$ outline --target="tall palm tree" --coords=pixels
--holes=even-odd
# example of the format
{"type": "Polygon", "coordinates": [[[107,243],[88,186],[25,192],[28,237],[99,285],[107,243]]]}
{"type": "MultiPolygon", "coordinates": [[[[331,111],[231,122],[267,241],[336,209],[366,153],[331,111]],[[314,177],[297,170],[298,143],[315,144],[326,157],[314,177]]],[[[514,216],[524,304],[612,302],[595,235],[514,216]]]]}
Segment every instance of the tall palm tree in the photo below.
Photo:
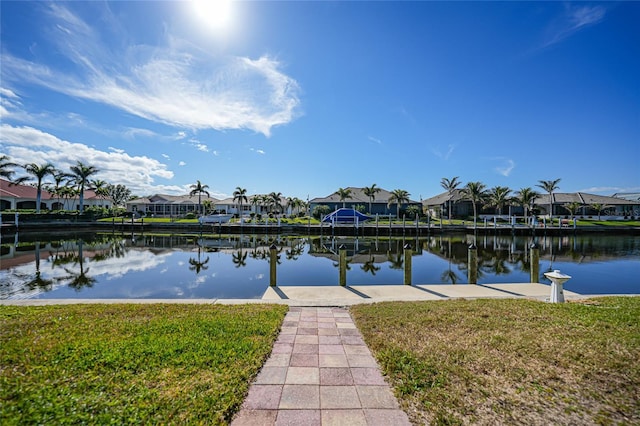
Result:
{"type": "Polygon", "coordinates": [[[343,204],[343,209],[345,206],[345,200],[347,199],[351,199],[352,194],[352,190],[347,188],[339,188],[336,192],[336,193],[340,199],[340,200],[343,204]]]}
{"type": "Polygon", "coordinates": [[[91,188],[102,201],[102,208],[104,208],[104,201],[109,195],[109,184],[105,181],[97,179],[90,182],[91,188]]]}
{"type": "Polygon", "coordinates": [[[376,193],[380,192],[382,188],[378,188],[376,184],[375,183],[368,187],[364,186],[363,191],[364,195],[368,197],[369,199],[369,213],[371,214],[372,207],[372,203],[375,199],[375,197],[376,193]]]}
{"type": "Polygon", "coordinates": [[[19,167],[19,164],[15,163],[9,161],[9,157],[6,155],[0,155],[0,177],[10,180],[15,172],[13,171],[13,167],[19,167]]]}
{"type": "Polygon", "coordinates": [[[244,202],[248,202],[248,199],[246,195],[247,191],[245,188],[242,188],[238,186],[234,192],[233,193],[233,198],[234,202],[238,201],[239,207],[239,217],[242,217],[243,213],[243,204],[244,202]]]}
{"type": "Polygon", "coordinates": [[[510,195],[511,189],[507,187],[497,186],[490,189],[488,196],[490,204],[496,207],[496,214],[499,215],[502,213],[502,209],[510,200],[510,195]]]}
{"type": "Polygon", "coordinates": [[[478,181],[477,181],[475,182],[469,182],[463,187],[462,191],[464,198],[472,202],[473,207],[474,223],[475,228],[477,221],[477,204],[482,202],[487,198],[486,185],[478,181]]]}
{"type": "Polygon", "coordinates": [[[525,187],[527,188],[522,188],[516,192],[516,196],[515,201],[524,208],[524,212],[525,223],[528,223],[528,211],[532,206],[536,198],[538,198],[539,194],[529,187],[525,187]]]}
{"type": "Polygon", "coordinates": [[[189,195],[192,196],[196,194],[198,194],[198,211],[201,216],[202,212],[201,201],[201,196],[203,193],[207,195],[208,198],[210,195],[208,191],[206,190],[210,187],[207,185],[202,185],[200,181],[201,180],[197,180],[197,183],[190,186],[191,190],[189,195]]]}
{"type": "Polygon", "coordinates": [[[84,190],[87,185],[89,177],[97,173],[98,173],[98,169],[93,166],[88,166],[79,161],[77,161],[76,165],[70,168],[72,173],[76,180],[79,190],[79,199],[80,203],[79,210],[82,214],[84,210],[84,190]]]}
{"type": "Polygon", "coordinates": [[[297,197],[287,197],[287,208],[291,210],[291,214],[294,215],[297,213],[299,213],[305,202],[297,197]]]}
{"type": "Polygon", "coordinates": [[[58,201],[57,202],[58,206],[60,203],[60,197],[65,192],[61,190],[65,187],[62,184],[72,178],[72,175],[58,170],[56,170],[52,175],[55,184],[50,192],[56,195],[58,201]]]}
{"type": "Polygon", "coordinates": [[[559,178],[554,180],[538,180],[539,184],[535,185],[545,190],[549,195],[549,217],[551,221],[553,217],[553,192],[557,189],[559,189],[558,183],[562,180],[559,178]]]}
{"type": "Polygon", "coordinates": [[[278,214],[282,208],[282,193],[280,192],[271,192],[268,196],[268,204],[273,208],[276,210],[276,214],[278,214]]]}
{"type": "Polygon", "coordinates": [[[36,200],[36,213],[40,213],[41,207],[42,184],[42,180],[48,175],[52,175],[55,171],[54,167],[51,163],[47,163],[40,165],[33,163],[24,165],[25,171],[36,179],[37,183],[36,184],[37,191],[36,200]]]}
{"type": "Polygon", "coordinates": [[[405,190],[400,189],[396,189],[392,191],[388,201],[388,207],[392,204],[397,204],[397,212],[396,216],[399,217],[399,210],[401,205],[410,201],[409,198],[410,194],[405,190]]]}
{"type": "Polygon", "coordinates": [[[451,224],[452,204],[452,200],[453,194],[455,190],[461,183],[458,179],[460,178],[456,176],[450,179],[446,178],[441,178],[441,184],[442,188],[448,192],[449,196],[448,205],[449,203],[448,214],[449,224],[451,224]]]}
{"type": "Polygon", "coordinates": [[[258,206],[261,205],[262,199],[262,195],[255,194],[257,195],[252,196],[250,202],[254,207],[255,213],[259,215],[258,206]]]}

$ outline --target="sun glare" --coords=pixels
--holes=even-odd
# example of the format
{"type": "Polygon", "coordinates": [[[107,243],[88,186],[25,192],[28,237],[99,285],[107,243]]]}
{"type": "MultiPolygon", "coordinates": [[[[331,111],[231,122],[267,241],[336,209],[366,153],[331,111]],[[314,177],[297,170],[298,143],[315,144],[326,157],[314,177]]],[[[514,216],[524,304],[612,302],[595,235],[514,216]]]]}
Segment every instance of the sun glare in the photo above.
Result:
{"type": "Polygon", "coordinates": [[[209,29],[217,31],[225,29],[230,25],[232,17],[232,0],[192,0],[193,7],[195,12],[198,17],[207,27],[209,29]]]}

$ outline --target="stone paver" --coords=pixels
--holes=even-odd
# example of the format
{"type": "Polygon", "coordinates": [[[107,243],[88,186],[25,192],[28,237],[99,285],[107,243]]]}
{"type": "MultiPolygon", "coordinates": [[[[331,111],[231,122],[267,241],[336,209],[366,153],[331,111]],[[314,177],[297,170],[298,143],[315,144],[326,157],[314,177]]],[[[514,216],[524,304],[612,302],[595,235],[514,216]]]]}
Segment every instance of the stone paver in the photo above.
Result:
{"type": "Polygon", "coordinates": [[[240,411],[232,422],[232,426],[253,425],[375,425],[394,426],[410,425],[407,415],[402,411],[391,389],[385,381],[375,360],[346,309],[329,307],[291,307],[285,318],[281,331],[270,356],[251,387],[240,411]]]}

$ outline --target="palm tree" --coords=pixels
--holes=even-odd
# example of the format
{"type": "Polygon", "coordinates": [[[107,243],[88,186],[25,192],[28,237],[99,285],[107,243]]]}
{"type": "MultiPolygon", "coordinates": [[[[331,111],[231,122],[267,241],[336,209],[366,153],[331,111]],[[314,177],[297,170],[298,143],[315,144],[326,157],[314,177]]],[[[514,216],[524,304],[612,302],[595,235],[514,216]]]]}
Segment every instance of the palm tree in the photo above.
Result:
{"type": "Polygon", "coordinates": [[[490,205],[496,206],[496,214],[499,215],[502,213],[502,209],[510,200],[510,195],[511,189],[507,187],[497,186],[490,189],[488,196],[490,205]]]}
{"type": "Polygon", "coordinates": [[[267,196],[268,204],[271,208],[275,208],[276,212],[277,215],[282,208],[282,193],[280,192],[272,192],[267,196]]]}
{"type": "Polygon", "coordinates": [[[251,197],[250,203],[254,206],[255,214],[259,214],[258,207],[260,205],[261,205],[263,197],[262,195],[255,195],[251,197]]]}
{"type": "Polygon", "coordinates": [[[602,219],[601,218],[601,213],[602,211],[606,206],[600,203],[594,203],[590,205],[593,209],[597,211],[598,216],[598,220],[602,219]]]}
{"type": "Polygon", "coordinates": [[[444,178],[441,179],[441,186],[448,192],[449,196],[448,205],[449,203],[448,214],[449,224],[451,224],[451,220],[452,206],[451,206],[453,194],[454,190],[462,183],[458,179],[460,177],[453,177],[452,179],[444,178]]]}
{"type": "Polygon", "coordinates": [[[15,172],[11,169],[14,167],[19,167],[19,164],[14,163],[9,161],[9,157],[5,155],[0,155],[0,177],[5,178],[10,181],[12,176],[15,172]]]}
{"type": "Polygon", "coordinates": [[[400,189],[396,189],[392,191],[388,201],[388,206],[395,203],[397,206],[397,212],[396,216],[399,217],[399,213],[400,205],[409,202],[409,198],[410,194],[405,190],[400,189]]]}
{"type": "Polygon", "coordinates": [[[352,191],[351,189],[339,188],[336,192],[336,193],[340,199],[340,200],[343,204],[343,209],[345,206],[345,200],[347,199],[351,199],[352,191]]]}
{"type": "Polygon", "coordinates": [[[239,207],[239,216],[241,219],[243,212],[243,202],[248,202],[248,199],[246,195],[247,191],[245,188],[242,188],[238,186],[236,189],[233,193],[233,202],[238,201],[239,207]]]}
{"type": "Polygon", "coordinates": [[[518,204],[522,206],[524,210],[524,214],[525,224],[528,223],[528,211],[532,206],[535,200],[539,195],[539,194],[529,187],[525,187],[527,188],[522,188],[516,192],[516,197],[515,199],[518,204]]]}
{"type": "Polygon", "coordinates": [[[48,175],[52,175],[55,171],[54,166],[50,163],[46,163],[42,165],[32,163],[24,166],[25,171],[29,174],[33,176],[37,181],[36,187],[37,189],[36,202],[36,213],[40,213],[41,206],[42,184],[42,180],[48,175]]]}
{"type": "Polygon", "coordinates": [[[364,195],[368,197],[369,199],[369,213],[371,214],[372,207],[372,203],[375,199],[375,194],[381,191],[381,187],[379,189],[375,183],[368,187],[364,187],[363,190],[364,195]]]}
{"type": "Polygon", "coordinates": [[[208,198],[210,195],[208,191],[206,190],[210,187],[207,185],[202,185],[200,181],[201,180],[197,180],[197,183],[190,186],[191,190],[189,195],[192,196],[196,194],[198,194],[198,211],[200,215],[202,215],[201,198],[201,194],[206,194],[208,198]]]}
{"type": "Polygon", "coordinates": [[[468,182],[462,190],[462,192],[465,198],[466,199],[472,202],[473,207],[474,221],[474,227],[476,226],[477,218],[477,204],[482,202],[486,199],[487,195],[486,191],[486,187],[482,182],[477,181],[475,182],[468,182]]]}
{"type": "Polygon", "coordinates": [[[70,168],[72,173],[75,178],[79,188],[79,199],[80,203],[79,210],[82,214],[84,210],[84,193],[85,187],[88,182],[88,178],[98,172],[98,169],[93,166],[88,166],[79,161],[78,160],[76,165],[70,168]]]}
{"type": "Polygon", "coordinates": [[[291,214],[294,215],[300,212],[301,208],[304,207],[305,203],[304,201],[296,197],[288,197],[287,200],[287,208],[291,209],[291,214]]]}
{"type": "Polygon", "coordinates": [[[64,191],[62,191],[63,188],[62,183],[73,177],[69,174],[61,171],[56,170],[52,175],[55,185],[50,191],[52,193],[56,195],[58,202],[56,203],[60,204],[60,198],[64,191]]]}
{"type": "Polygon", "coordinates": [[[105,181],[97,179],[99,180],[94,180],[90,182],[91,188],[102,201],[102,208],[104,208],[104,201],[109,195],[109,184],[105,181]]]}
{"type": "Polygon", "coordinates": [[[535,185],[545,190],[549,195],[549,217],[551,221],[553,217],[553,191],[559,188],[558,184],[561,179],[559,178],[554,180],[538,180],[539,184],[535,185]]]}
{"type": "Polygon", "coordinates": [[[209,199],[207,199],[202,202],[202,203],[204,211],[204,214],[209,214],[212,210],[213,212],[213,202],[209,199]]]}
{"type": "Polygon", "coordinates": [[[577,202],[573,202],[562,205],[564,208],[569,211],[570,215],[570,217],[572,220],[574,216],[582,206],[582,204],[577,202]]]}

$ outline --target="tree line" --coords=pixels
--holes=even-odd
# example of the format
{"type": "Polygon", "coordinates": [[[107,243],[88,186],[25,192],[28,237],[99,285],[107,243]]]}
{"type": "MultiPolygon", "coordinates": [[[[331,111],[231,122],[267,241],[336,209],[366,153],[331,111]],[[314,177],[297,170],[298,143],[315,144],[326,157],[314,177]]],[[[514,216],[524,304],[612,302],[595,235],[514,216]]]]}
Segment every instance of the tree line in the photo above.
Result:
{"type": "Polygon", "coordinates": [[[10,161],[9,157],[5,155],[0,155],[0,177],[7,179],[14,185],[31,182],[36,189],[36,213],[40,213],[41,207],[42,190],[44,189],[59,200],[64,200],[64,203],[77,196],[79,197],[79,212],[84,213],[84,196],[86,190],[93,190],[100,199],[111,199],[115,206],[121,207],[132,198],[131,191],[125,186],[120,184],[114,185],[102,180],[91,180],[90,178],[100,172],[96,167],[87,165],[79,161],[66,172],[57,168],[49,162],[43,164],[31,163],[22,165],[10,161]],[[18,173],[15,168],[21,168],[27,174],[14,180],[13,176],[18,173]],[[52,177],[53,183],[44,183],[48,175],[52,177]]]}

